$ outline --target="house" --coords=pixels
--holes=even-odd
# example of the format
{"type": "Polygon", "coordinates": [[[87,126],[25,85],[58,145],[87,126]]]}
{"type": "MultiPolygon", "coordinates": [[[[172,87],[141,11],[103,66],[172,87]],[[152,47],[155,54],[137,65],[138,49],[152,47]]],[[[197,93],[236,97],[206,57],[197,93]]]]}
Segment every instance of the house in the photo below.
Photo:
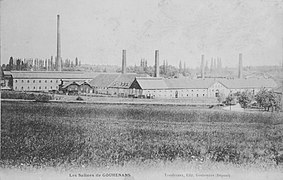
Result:
{"type": "Polygon", "coordinates": [[[89,82],[90,85],[93,89],[93,93],[97,94],[101,94],[115,96],[119,96],[126,97],[130,94],[130,90],[129,88],[132,83],[135,79],[137,77],[144,77],[148,75],[142,74],[132,74],[128,73],[126,74],[110,73],[106,73],[104,74],[100,74],[93,79],[89,82]]]}
{"type": "Polygon", "coordinates": [[[86,81],[68,81],[64,80],[66,81],[62,81],[62,83],[59,88],[63,93],[70,94],[88,94],[93,93],[93,90],[89,83],[86,81]]]}
{"type": "Polygon", "coordinates": [[[148,75],[144,74],[120,74],[109,86],[108,88],[111,95],[116,95],[120,97],[127,97],[131,94],[130,87],[130,86],[137,76],[138,77],[145,77],[148,75]]]}

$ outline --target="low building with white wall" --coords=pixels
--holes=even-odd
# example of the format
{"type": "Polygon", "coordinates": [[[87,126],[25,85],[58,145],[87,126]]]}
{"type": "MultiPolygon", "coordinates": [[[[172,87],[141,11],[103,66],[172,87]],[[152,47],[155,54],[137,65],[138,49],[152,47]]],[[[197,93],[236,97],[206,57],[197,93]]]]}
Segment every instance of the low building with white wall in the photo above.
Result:
{"type": "Polygon", "coordinates": [[[143,77],[139,78],[138,76],[133,82],[130,87],[133,96],[139,97],[162,98],[181,98],[202,97],[213,98],[217,97],[221,94],[228,96],[229,93],[233,93],[245,91],[249,91],[255,94],[262,88],[271,89],[277,86],[274,80],[270,79],[215,79],[187,79],[183,78],[173,79],[155,78],[149,77],[145,78],[143,77]]]}

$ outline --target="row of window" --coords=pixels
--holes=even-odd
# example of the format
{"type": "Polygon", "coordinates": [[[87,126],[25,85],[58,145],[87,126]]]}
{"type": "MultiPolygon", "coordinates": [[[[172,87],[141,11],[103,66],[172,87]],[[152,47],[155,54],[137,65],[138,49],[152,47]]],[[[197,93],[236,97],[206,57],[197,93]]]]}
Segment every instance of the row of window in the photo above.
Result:
{"type": "MultiPolygon", "coordinates": [[[[184,90],[180,90],[178,91],[174,91],[180,93],[186,91],[184,90]]],[[[158,92],[158,91],[153,90],[155,91],[152,92],[158,92]]],[[[194,92],[194,90],[191,90],[191,92],[194,92]]],[[[200,91],[198,89],[195,91],[200,91]]],[[[159,92],[161,92],[163,91],[159,90],[159,92]]],[[[173,92],[171,89],[170,92],[173,92]]],[[[189,91],[188,89],[187,91],[189,91]]],[[[203,91],[205,91],[204,89],[203,91]]],[[[165,90],[164,92],[166,92],[165,90]]]]}
{"type": "MultiPolygon", "coordinates": [[[[26,80],[27,83],[30,83],[31,81],[30,80],[26,80]]],[[[34,80],[31,82],[35,83],[36,81],[37,80],[34,80]]],[[[22,80],[20,81],[23,83],[26,81],[22,80]]],[[[47,80],[43,81],[46,83],[49,81],[47,80]]],[[[15,83],[19,82],[17,81],[19,80],[15,80],[15,83]]],[[[37,82],[41,83],[41,80],[40,80],[37,82]]],[[[55,81],[57,84],[58,82],[58,80],[55,81]]],[[[53,81],[51,80],[50,81],[51,84],[53,81]]]]}
{"type": "MultiPolygon", "coordinates": [[[[170,94],[171,97],[175,96],[180,97],[185,97],[185,96],[189,97],[189,94],[176,94],[174,95],[170,94]]],[[[199,97],[199,94],[196,94],[196,97],[199,97]]],[[[191,94],[191,97],[195,96],[193,95],[195,94],[191,94]]],[[[203,98],[205,95],[206,94],[202,94],[203,98]]],[[[161,96],[159,93],[158,96],[161,96]]],[[[146,93],[151,94],[149,92],[146,93]]],[[[164,96],[166,97],[166,93],[164,96]]],[[[201,95],[201,94],[200,93],[200,95],[201,95]]]]}
{"type": "MultiPolygon", "coordinates": [[[[37,88],[41,90],[42,89],[46,89],[49,87],[45,86],[45,88],[42,87],[41,89],[41,86],[40,86],[37,88]]],[[[24,90],[24,87],[23,86],[19,89],[24,90]]],[[[31,87],[27,87],[28,90],[32,89],[32,87],[30,88],[31,87]]],[[[16,85],[15,90],[18,90],[18,88],[16,85]]],[[[33,89],[35,90],[36,88],[34,85],[33,89]]],[[[51,85],[50,89],[52,90],[53,88],[51,85]]],[[[58,89],[58,86],[56,86],[55,89],[58,89]]]]}

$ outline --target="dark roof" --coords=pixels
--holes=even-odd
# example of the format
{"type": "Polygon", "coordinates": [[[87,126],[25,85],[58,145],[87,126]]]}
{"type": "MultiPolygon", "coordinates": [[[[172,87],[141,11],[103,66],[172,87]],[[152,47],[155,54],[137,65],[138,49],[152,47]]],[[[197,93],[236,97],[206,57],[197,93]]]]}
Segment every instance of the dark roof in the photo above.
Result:
{"type": "Polygon", "coordinates": [[[142,90],[143,89],[167,89],[168,87],[165,82],[164,79],[160,78],[155,78],[150,77],[146,78],[136,78],[136,82],[138,83],[142,90]]]}
{"type": "Polygon", "coordinates": [[[109,87],[114,88],[129,88],[132,83],[135,79],[135,78],[140,77],[147,77],[147,75],[145,74],[120,74],[110,85],[109,87]]]}
{"type": "Polygon", "coordinates": [[[75,82],[67,82],[63,84],[62,87],[64,89],[71,85],[75,85],[79,86],[79,84],[75,82]]]}
{"type": "Polygon", "coordinates": [[[107,73],[108,74],[104,73],[106,74],[100,74],[90,81],[89,84],[94,87],[109,87],[120,74],[116,73],[111,74],[107,73]]]}
{"type": "Polygon", "coordinates": [[[133,74],[127,73],[129,74],[111,73],[104,73],[106,74],[101,74],[97,76],[92,80],[88,83],[92,86],[95,87],[102,87],[121,88],[129,88],[132,83],[135,79],[137,77],[144,77],[148,75],[142,74],[133,74]]]}

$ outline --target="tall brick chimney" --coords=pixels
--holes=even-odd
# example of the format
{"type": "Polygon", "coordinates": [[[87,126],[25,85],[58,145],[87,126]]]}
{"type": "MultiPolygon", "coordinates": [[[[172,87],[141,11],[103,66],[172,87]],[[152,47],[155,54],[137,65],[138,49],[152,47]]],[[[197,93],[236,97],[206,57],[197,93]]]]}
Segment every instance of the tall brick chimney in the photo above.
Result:
{"type": "Polygon", "coordinates": [[[126,50],[122,50],[122,74],[126,74],[126,50]]]}
{"type": "MultiPolygon", "coordinates": [[[[282,65],[282,71],[283,69],[283,37],[282,40],[282,62],[281,67],[282,65]]],[[[282,95],[283,97],[283,94],[282,95]]],[[[283,104],[282,105],[283,107],[283,104]]]]}
{"type": "Polygon", "coordinates": [[[155,50],[155,66],[154,77],[159,77],[159,50],[155,50]]]}
{"type": "Polygon", "coordinates": [[[57,49],[56,64],[56,71],[61,71],[62,66],[61,62],[62,64],[61,59],[62,59],[61,56],[61,48],[60,33],[60,15],[57,15],[57,49]]]}
{"type": "Polygon", "coordinates": [[[201,78],[204,78],[204,55],[201,55],[201,78]]]}
{"type": "Polygon", "coordinates": [[[243,67],[241,66],[243,66],[242,63],[242,55],[240,52],[239,57],[239,61],[238,74],[238,78],[242,79],[241,78],[243,77],[242,72],[243,67]]]}

